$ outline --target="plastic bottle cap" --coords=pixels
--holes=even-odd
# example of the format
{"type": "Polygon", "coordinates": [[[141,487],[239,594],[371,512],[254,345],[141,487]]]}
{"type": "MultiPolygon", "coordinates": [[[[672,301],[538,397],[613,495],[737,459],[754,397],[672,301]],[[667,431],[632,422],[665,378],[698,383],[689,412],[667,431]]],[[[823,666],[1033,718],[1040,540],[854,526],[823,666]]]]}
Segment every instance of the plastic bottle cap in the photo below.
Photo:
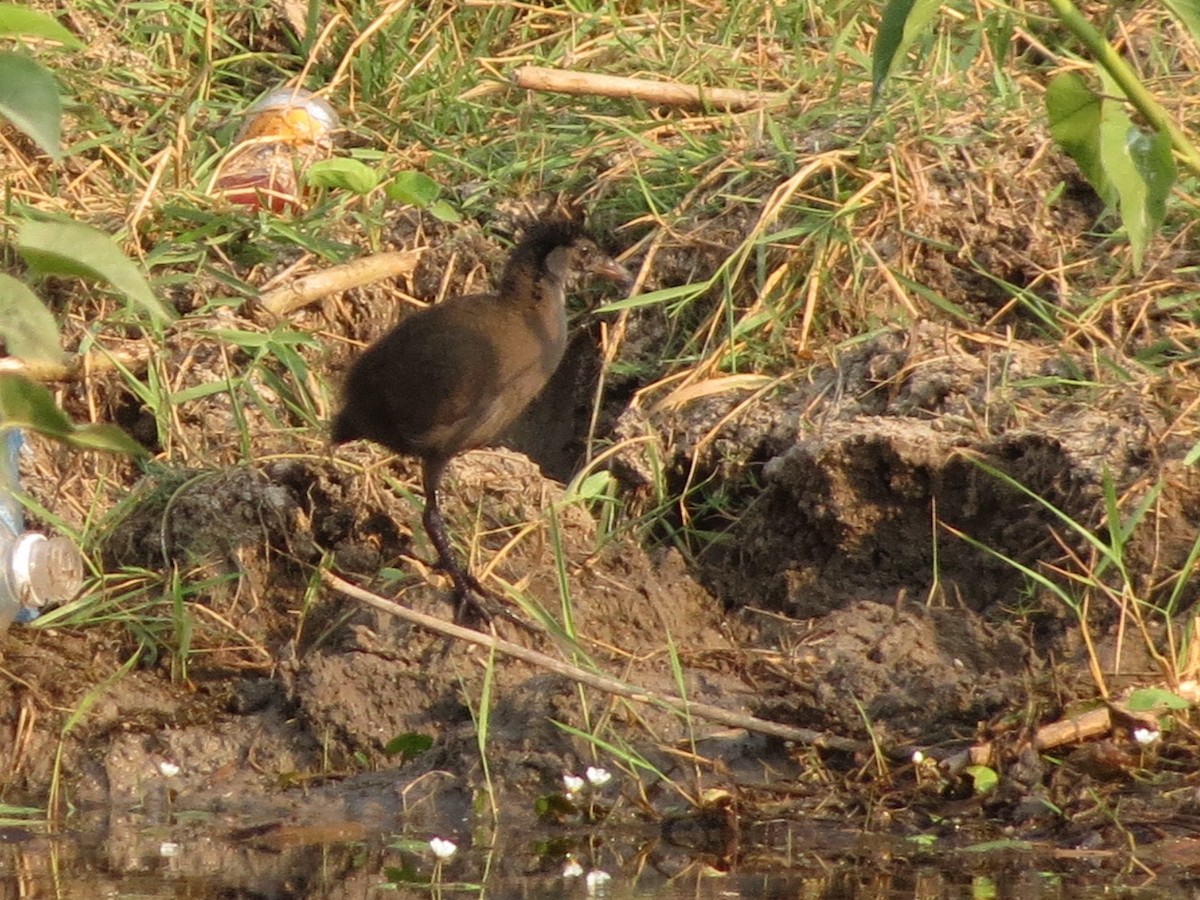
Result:
{"type": "Polygon", "coordinates": [[[82,583],[83,568],[81,554],[70,539],[60,536],[47,539],[43,534],[27,533],[18,537],[11,550],[9,572],[15,593],[23,605],[37,607],[70,599],[79,589],[82,583]]]}

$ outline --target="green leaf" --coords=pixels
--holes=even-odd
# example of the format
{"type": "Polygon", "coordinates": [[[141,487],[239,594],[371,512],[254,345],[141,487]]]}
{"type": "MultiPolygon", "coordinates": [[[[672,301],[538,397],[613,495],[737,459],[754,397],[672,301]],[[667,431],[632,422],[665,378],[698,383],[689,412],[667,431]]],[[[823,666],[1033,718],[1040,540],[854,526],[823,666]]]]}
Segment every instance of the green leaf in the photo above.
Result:
{"type": "Polygon", "coordinates": [[[378,184],[378,176],[374,170],[359,160],[347,158],[336,158],[314,163],[305,174],[305,182],[312,186],[342,189],[361,195],[368,193],[378,184]]]}
{"type": "Polygon", "coordinates": [[[22,376],[10,373],[0,373],[0,423],[5,427],[18,427],[34,431],[78,448],[94,449],[140,456],[146,455],[145,449],[116,426],[101,424],[76,426],[55,402],[51,393],[47,388],[22,376]]]}
{"type": "Polygon", "coordinates": [[[429,885],[429,877],[421,875],[413,866],[406,864],[400,867],[388,866],[384,867],[384,877],[389,885],[429,885]]]}
{"type": "Polygon", "coordinates": [[[1119,193],[1121,218],[1130,239],[1134,271],[1142,270],[1146,250],[1164,220],[1166,212],[1166,199],[1176,176],[1170,138],[1165,133],[1150,135],[1132,127],[1122,147],[1122,165],[1109,173],[1119,193]]]}
{"type": "Polygon", "coordinates": [[[9,354],[27,360],[61,362],[63,357],[58,327],[54,317],[36,295],[23,282],[0,272],[0,333],[9,354]]]}
{"type": "Polygon", "coordinates": [[[1173,692],[1165,689],[1151,688],[1145,688],[1132,691],[1125,705],[1132,711],[1150,711],[1162,707],[1167,709],[1180,710],[1189,708],[1190,704],[1186,699],[1173,692]]]}
{"type": "Polygon", "coordinates": [[[1130,240],[1135,268],[1141,267],[1147,245],[1165,217],[1167,199],[1176,174],[1169,134],[1145,134],[1134,126],[1124,107],[1123,96],[1117,84],[1101,69],[1105,92],[1103,97],[1090,89],[1078,73],[1066,73],[1053,79],[1047,88],[1046,101],[1052,135],[1058,144],[1074,159],[1089,182],[1108,207],[1117,207],[1130,240]]]}
{"type": "Polygon", "coordinates": [[[982,853],[1007,853],[1033,850],[1036,846],[1032,841],[1014,838],[1004,838],[995,840],[982,842],[962,847],[963,852],[982,853]]]}
{"type": "Polygon", "coordinates": [[[1170,134],[1156,132],[1149,135],[1141,134],[1130,148],[1135,164],[1147,185],[1147,210],[1155,229],[1159,228],[1166,217],[1166,204],[1177,175],[1177,170],[1172,149],[1170,134]]]}
{"type": "Polygon", "coordinates": [[[441,193],[441,188],[435,180],[424,173],[413,170],[399,172],[386,187],[385,192],[390,199],[421,208],[430,207],[441,193]]]}
{"type": "Polygon", "coordinates": [[[985,875],[976,875],[972,878],[971,885],[971,900],[995,900],[999,895],[996,883],[993,879],[985,875]]]}
{"type": "Polygon", "coordinates": [[[65,443],[80,449],[88,449],[144,457],[149,455],[147,450],[119,427],[109,424],[97,423],[77,427],[75,431],[65,439],[65,443]]]}
{"type": "Polygon", "coordinates": [[[384,746],[384,753],[389,756],[400,756],[405,760],[410,759],[430,749],[434,742],[432,736],[416,732],[406,732],[395,737],[384,746]]]}
{"type": "Polygon", "coordinates": [[[253,332],[231,329],[207,329],[202,332],[232,344],[249,351],[271,348],[275,345],[284,346],[318,346],[319,342],[312,334],[281,327],[268,332],[253,332]]]}
{"type": "Polygon", "coordinates": [[[590,474],[577,484],[573,482],[568,488],[564,501],[605,499],[614,480],[610,471],[602,470],[590,474]]]}
{"type": "Polygon", "coordinates": [[[30,428],[50,437],[64,440],[74,432],[74,426],[65,412],[55,403],[49,390],[43,386],[26,378],[10,373],[2,373],[0,377],[0,418],[5,426],[14,425],[30,428]]]}
{"type": "Polygon", "coordinates": [[[56,83],[50,72],[26,56],[6,52],[0,54],[0,113],[38,145],[46,154],[56,161],[62,159],[61,142],[61,101],[56,83]]]}
{"type": "Polygon", "coordinates": [[[999,777],[996,771],[987,766],[977,765],[966,766],[964,771],[971,776],[973,784],[973,790],[976,795],[982,795],[995,789],[999,783],[999,777]]]}
{"type": "Polygon", "coordinates": [[[1052,138],[1076,162],[1084,176],[1104,202],[1111,207],[1116,201],[1115,190],[1105,175],[1100,152],[1100,129],[1102,110],[1102,100],[1077,72],[1068,72],[1055,77],[1048,85],[1045,100],[1052,138]]]}
{"type": "MultiPolygon", "coordinates": [[[[1100,158],[1106,176],[1116,190],[1121,218],[1130,240],[1135,269],[1141,269],[1146,249],[1165,216],[1165,202],[1176,175],[1169,136],[1165,134],[1148,135],[1134,126],[1122,101],[1106,98],[1102,103],[1100,131],[1100,158]]],[[[1101,70],[1106,95],[1121,97],[1120,87],[1101,70]]]]}
{"type": "Polygon", "coordinates": [[[428,209],[429,213],[440,221],[452,224],[456,224],[462,220],[461,214],[450,205],[447,201],[439,199],[433,202],[428,209]]]}
{"type": "Polygon", "coordinates": [[[655,305],[664,305],[670,301],[682,298],[691,301],[709,289],[713,285],[709,282],[696,282],[660,289],[655,291],[637,295],[602,305],[595,312],[600,314],[655,305]]]}
{"type": "Polygon", "coordinates": [[[1187,29],[1190,33],[1193,41],[1200,43],[1200,0],[1165,0],[1164,4],[1167,8],[1187,29]]]}
{"type": "Polygon", "coordinates": [[[131,261],[108,235],[81,223],[49,221],[27,221],[21,227],[17,240],[18,249],[32,269],[42,274],[69,275],[102,280],[119,290],[157,321],[169,320],[173,316],[155,297],[138,266],[131,261]]]}
{"type": "Polygon", "coordinates": [[[898,59],[902,57],[918,34],[926,27],[941,4],[940,0],[891,0],[885,8],[873,53],[872,88],[872,103],[877,99],[886,80],[898,59]]]}
{"type": "Polygon", "coordinates": [[[571,801],[561,794],[550,794],[539,797],[535,802],[534,810],[539,818],[558,821],[575,815],[580,811],[571,801]]]}
{"type": "Polygon", "coordinates": [[[0,36],[31,36],[55,41],[74,49],[80,49],[85,45],[56,20],[48,15],[13,4],[0,3],[0,36]]]}

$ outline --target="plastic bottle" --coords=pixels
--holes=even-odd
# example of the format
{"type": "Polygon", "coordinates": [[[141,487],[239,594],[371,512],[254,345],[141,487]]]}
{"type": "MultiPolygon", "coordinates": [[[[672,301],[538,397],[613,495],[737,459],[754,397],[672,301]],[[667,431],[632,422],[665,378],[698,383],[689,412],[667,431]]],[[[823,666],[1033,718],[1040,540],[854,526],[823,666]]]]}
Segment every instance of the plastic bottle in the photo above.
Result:
{"type": "Polygon", "coordinates": [[[209,187],[209,194],[251,209],[267,209],[277,213],[301,210],[304,206],[303,172],[315,161],[330,157],[334,144],[334,135],[341,125],[337,113],[327,101],[307,90],[297,87],[279,87],[264,95],[246,110],[243,123],[227,156],[221,161],[209,187]]]}
{"type": "Polygon", "coordinates": [[[4,633],[13,621],[26,622],[35,619],[43,605],[69,600],[81,587],[83,570],[81,555],[71,540],[61,536],[48,538],[42,534],[25,531],[23,509],[14,492],[19,488],[18,458],[23,438],[18,429],[2,431],[0,450],[0,634],[4,633]]]}

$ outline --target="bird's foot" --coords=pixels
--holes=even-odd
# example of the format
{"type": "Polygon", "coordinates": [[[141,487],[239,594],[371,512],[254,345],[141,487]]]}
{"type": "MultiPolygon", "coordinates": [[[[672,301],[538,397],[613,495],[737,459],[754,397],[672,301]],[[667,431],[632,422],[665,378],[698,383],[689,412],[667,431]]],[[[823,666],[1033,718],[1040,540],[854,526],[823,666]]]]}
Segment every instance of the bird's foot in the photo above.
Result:
{"type": "Polygon", "coordinates": [[[493,613],[483,602],[480,594],[474,589],[474,585],[456,586],[453,596],[455,607],[455,623],[467,627],[474,627],[481,624],[491,624],[493,619],[493,613]]]}
{"type": "Polygon", "coordinates": [[[455,622],[460,625],[473,628],[479,625],[491,625],[498,616],[532,633],[536,633],[538,629],[499,603],[485,604],[485,598],[497,598],[496,594],[486,588],[471,573],[453,569],[450,573],[454,583],[455,622]]]}
{"type": "Polygon", "coordinates": [[[453,586],[452,598],[455,608],[455,623],[467,627],[474,627],[480,624],[490,624],[494,614],[482,600],[491,594],[474,575],[460,567],[455,561],[442,558],[438,562],[437,566],[450,576],[453,586]]]}

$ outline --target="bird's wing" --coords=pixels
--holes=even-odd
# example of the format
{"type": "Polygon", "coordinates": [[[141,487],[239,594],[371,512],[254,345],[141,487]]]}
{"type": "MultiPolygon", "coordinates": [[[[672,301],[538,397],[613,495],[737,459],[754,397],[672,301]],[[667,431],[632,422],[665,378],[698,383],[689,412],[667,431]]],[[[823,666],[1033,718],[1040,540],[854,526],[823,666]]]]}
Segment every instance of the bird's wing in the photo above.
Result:
{"type": "Polygon", "coordinates": [[[487,417],[496,399],[496,349],[481,331],[465,326],[461,319],[448,328],[441,305],[405,320],[362,356],[347,382],[347,390],[364,399],[357,402],[365,411],[359,426],[364,435],[401,451],[421,454],[428,450],[465,449],[470,445],[470,424],[487,417]]]}

